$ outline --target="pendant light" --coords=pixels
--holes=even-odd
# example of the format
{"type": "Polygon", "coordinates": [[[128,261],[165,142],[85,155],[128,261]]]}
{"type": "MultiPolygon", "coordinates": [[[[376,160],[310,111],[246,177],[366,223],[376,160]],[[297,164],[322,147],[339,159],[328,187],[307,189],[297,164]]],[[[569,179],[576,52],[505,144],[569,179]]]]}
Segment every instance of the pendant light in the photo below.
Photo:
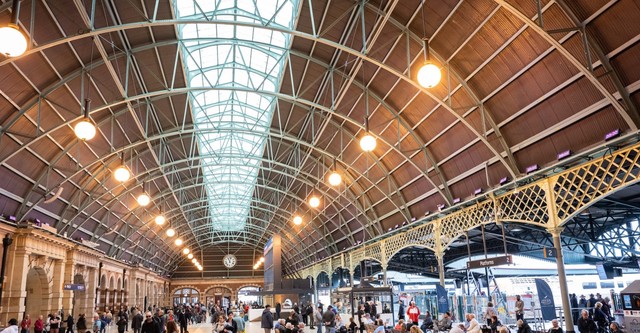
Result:
{"type": "Polygon", "coordinates": [[[342,176],[337,171],[336,165],[336,161],[334,158],[332,171],[328,178],[328,181],[330,185],[335,187],[340,185],[342,181],[342,176]]]}
{"type": "Polygon", "coordinates": [[[129,180],[131,176],[131,174],[124,161],[124,152],[121,159],[121,165],[117,168],[114,171],[114,177],[117,181],[121,182],[125,182],[129,180]]]}
{"type": "Polygon", "coordinates": [[[183,254],[187,255],[191,252],[190,251],[188,248],[184,248],[182,252],[183,252],[183,254]]]}
{"type": "Polygon", "coordinates": [[[18,20],[20,8],[20,0],[13,0],[12,5],[11,21],[5,26],[0,29],[0,53],[1,53],[8,57],[14,57],[21,56],[27,49],[28,45],[26,36],[21,31],[18,24],[18,20]]]}
{"type": "Polygon", "coordinates": [[[150,202],[151,200],[147,193],[146,194],[146,189],[145,182],[143,182],[142,187],[142,192],[136,199],[139,205],[143,207],[147,206],[150,202]]]}
{"type": "Polygon", "coordinates": [[[74,126],[74,133],[79,139],[84,141],[92,139],[96,134],[96,128],[89,116],[90,103],[90,99],[85,99],[83,114],[84,115],[83,119],[74,126]]]}
{"type": "Polygon", "coordinates": [[[170,227],[166,230],[166,234],[168,237],[172,237],[175,236],[176,232],[174,231],[176,230],[171,227],[170,227]]]}
{"type": "Polygon", "coordinates": [[[430,61],[429,50],[429,41],[426,36],[425,17],[425,10],[426,2],[423,2],[422,9],[423,37],[423,44],[424,64],[418,72],[417,76],[417,80],[419,84],[423,87],[428,89],[436,86],[440,82],[442,74],[440,68],[432,62],[430,61]]]}
{"type": "Polygon", "coordinates": [[[293,222],[295,225],[299,225],[302,224],[303,220],[301,216],[297,215],[293,217],[293,222]]]}
{"type": "Polygon", "coordinates": [[[191,253],[190,252],[187,256],[188,259],[192,259],[193,258],[193,254],[191,253]]]}
{"type": "Polygon", "coordinates": [[[181,238],[177,238],[174,242],[176,246],[181,246],[183,244],[183,240],[181,238]]]}
{"type": "Polygon", "coordinates": [[[318,208],[320,205],[320,198],[314,194],[308,200],[309,205],[313,208],[318,208]]]}
{"type": "Polygon", "coordinates": [[[154,220],[157,225],[163,225],[166,221],[166,219],[162,212],[162,206],[160,206],[160,211],[158,215],[156,216],[154,220]]]}
{"type": "Polygon", "coordinates": [[[365,117],[364,121],[365,129],[365,134],[360,140],[360,145],[361,149],[365,152],[370,152],[374,150],[376,146],[376,139],[370,134],[369,129],[369,125],[368,121],[369,115],[369,107],[368,88],[364,81],[364,68],[363,70],[363,84],[365,91],[364,90],[365,106],[365,117]]]}

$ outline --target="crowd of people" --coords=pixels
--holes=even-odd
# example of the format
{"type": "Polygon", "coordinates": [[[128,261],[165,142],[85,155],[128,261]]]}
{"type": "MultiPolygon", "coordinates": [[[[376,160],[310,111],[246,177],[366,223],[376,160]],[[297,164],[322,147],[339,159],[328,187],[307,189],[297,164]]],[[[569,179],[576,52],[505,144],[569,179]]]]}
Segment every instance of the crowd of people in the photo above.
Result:
{"type": "MultiPolygon", "coordinates": [[[[403,333],[443,332],[460,333],[511,333],[511,330],[500,322],[497,310],[490,301],[485,308],[480,323],[472,313],[466,314],[463,322],[454,324],[450,312],[444,313],[440,319],[433,318],[429,312],[421,313],[420,308],[412,301],[406,307],[401,299],[398,305],[398,322],[392,323],[382,319],[374,302],[366,301],[359,304],[357,312],[346,321],[341,316],[341,304],[337,302],[326,307],[322,304],[313,305],[309,302],[300,305],[294,304],[288,315],[282,318],[282,306],[277,302],[274,316],[269,305],[263,310],[260,325],[268,333],[302,333],[306,327],[319,333],[362,333],[388,333],[394,330],[403,333]]],[[[109,309],[94,313],[91,327],[87,327],[87,320],[84,313],[75,318],[69,313],[65,319],[62,311],[44,316],[39,314],[34,321],[29,314],[25,314],[22,320],[11,319],[7,328],[0,333],[104,333],[113,325],[117,328],[118,333],[188,333],[188,325],[207,322],[207,314],[211,315],[212,333],[244,333],[249,305],[240,303],[231,308],[222,306],[217,302],[208,308],[203,304],[177,304],[171,309],[163,309],[152,305],[144,311],[136,307],[127,308],[123,307],[112,313],[109,309]]],[[[580,297],[580,302],[574,293],[571,297],[571,303],[580,313],[573,317],[580,333],[622,333],[621,327],[613,320],[609,297],[602,298],[599,294],[580,297]]],[[[517,324],[517,333],[531,333],[531,328],[524,318],[524,301],[517,295],[515,305],[515,313],[517,324]]],[[[564,333],[557,320],[553,320],[549,333],[564,333]]],[[[382,313],[390,313],[388,306],[383,308],[382,313]]]]}
{"type": "MultiPolygon", "coordinates": [[[[207,307],[203,304],[176,304],[172,309],[162,308],[152,305],[145,310],[134,306],[130,308],[122,307],[113,313],[108,307],[104,311],[96,310],[91,318],[93,323],[88,328],[88,322],[85,314],[79,314],[76,319],[70,314],[63,320],[65,314],[61,311],[46,316],[40,315],[33,321],[30,314],[25,314],[23,319],[18,323],[18,319],[11,319],[3,333],[107,333],[110,327],[115,327],[119,333],[131,332],[136,333],[188,333],[187,329],[189,325],[207,322],[207,307]]],[[[229,324],[224,327],[217,325],[215,333],[244,333],[244,315],[248,310],[248,306],[241,304],[235,309],[235,313],[220,306],[219,302],[208,309],[214,324],[222,322],[229,324]]]]}

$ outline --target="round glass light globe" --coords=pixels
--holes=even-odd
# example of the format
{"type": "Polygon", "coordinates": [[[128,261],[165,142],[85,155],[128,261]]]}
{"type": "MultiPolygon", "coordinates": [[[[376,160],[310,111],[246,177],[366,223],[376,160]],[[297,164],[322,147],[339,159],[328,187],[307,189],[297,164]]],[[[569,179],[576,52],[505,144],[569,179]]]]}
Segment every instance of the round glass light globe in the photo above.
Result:
{"type": "Polygon", "coordinates": [[[266,258],[262,257],[258,260],[262,263],[266,260],[264,259],[266,258]]]}
{"type": "Polygon", "coordinates": [[[192,261],[192,263],[196,264],[198,262],[196,258],[193,258],[192,261]]]}
{"type": "Polygon", "coordinates": [[[172,237],[175,236],[176,233],[174,229],[172,228],[170,228],[166,230],[166,234],[168,237],[172,237]]]}
{"type": "Polygon", "coordinates": [[[203,269],[203,267],[202,266],[198,266],[198,270],[202,271],[203,269]]]}
{"type": "Polygon", "coordinates": [[[193,254],[191,253],[189,254],[188,254],[187,258],[189,259],[193,259],[193,254]]]}
{"type": "Polygon", "coordinates": [[[423,67],[421,67],[417,75],[418,82],[422,87],[427,88],[432,88],[440,82],[441,78],[441,72],[440,68],[431,62],[427,62],[423,67]]]}
{"type": "Polygon", "coordinates": [[[183,254],[188,255],[190,252],[191,251],[187,248],[184,248],[183,250],[183,254]]]}
{"type": "Polygon", "coordinates": [[[0,28],[0,53],[1,53],[9,57],[16,57],[22,55],[26,50],[28,45],[27,40],[25,36],[16,26],[12,25],[0,28]]]}
{"type": "Polygon", "coordinates": [[[151,199],[150,198],[146,193],[141,193],[137,198],[137,202],[138,202],[140,206],[146,206],[150,203],[151,199]]]}
{"type": "Polygon", "coordinates": [[[336,186],[340,185],[342,181],[342,177],[341,176],[338,172],[335,171],[331,173],[328,179],[330,185],[332,186],[336,186]]]}
{"type": "Polygon", "coordinates": [[[124,166],[119,166],[114,172],[114,177],[117,181],[121,182],[125,182],[129,179],[131,175],[129,170],[124,166]]]}
{"type": "Polygon", "coordinates": [[[362,150],[366,152],[370,152],[374,150],[376,146],[376,140],[372,135],[368,134],[361,138],[360,142],[360,146],[362,150]]]}
{"type": "Polygon", "coordinates": [[[155,217],[155,223],[158,225],[162,225],[166,222],[166,218],[163,215],[159,215],[155,217]]]}
{"type": "Polygon", "coordinates": [[[184,243],[183,242],[181,238],[177,238],[174,242],[176,246],[180,246],[184,243]]]}
{"type": "Polygon", "coordinates": [[[85,118],[85,119],[77,123],[74,128],[74,132],[77,137],[82,140],[89,140],[96,136],[96,129],[92,122],[85,118]]]}
{"type": "Polygon", "coordinates": [[[318,197],[314,196],[312,196],[309,200],[309,204],[312,208],[316,208],[320,206],[320,199],[318,197]]]}
{"type": "Polygon", "coordinates": [[[303,220],[302,217],[298,216],[295,216],[293,219],[293,221],[295,225],[299,225],[302,224],[303,220]]]}

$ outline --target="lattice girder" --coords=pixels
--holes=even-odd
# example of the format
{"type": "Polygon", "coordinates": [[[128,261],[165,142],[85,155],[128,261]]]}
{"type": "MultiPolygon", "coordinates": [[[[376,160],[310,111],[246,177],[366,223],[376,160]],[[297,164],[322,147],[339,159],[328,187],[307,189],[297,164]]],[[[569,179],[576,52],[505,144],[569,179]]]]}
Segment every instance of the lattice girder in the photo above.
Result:
{"type": "MultiPolygon", "coordinates": [[[[640,181],[640,142],[631,146],[608,154],[549,177],[543,178],[495,197],[491,195],[466,208],[451,212],[444,216],[375,242],[358,247],[344,253],[344,266],[352,273],[362,260],[369,259],[379,261],[385,268],[392,256],[402,249],[412,246],[423,247],[433,251],[437,256],[442,255],[449,245],[468,231],[481,225],[501,221],[535,225],[550,231],[560,228],[581,211],[598,201],[615,192],[640,181]]],[[[330,264],[330,258],[314,264],[314,271],[321,271],[323,267],[330,264]]]]}

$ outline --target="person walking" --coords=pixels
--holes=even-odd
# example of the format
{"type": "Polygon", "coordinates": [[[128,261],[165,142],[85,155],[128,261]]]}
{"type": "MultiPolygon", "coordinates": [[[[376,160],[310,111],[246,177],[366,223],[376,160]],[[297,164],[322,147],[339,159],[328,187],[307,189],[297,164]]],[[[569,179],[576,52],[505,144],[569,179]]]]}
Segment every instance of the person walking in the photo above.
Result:
{"type": "Polygon", "coordinates": [[[87,327],[86,318],[84,314],[80,314],[78,320],[76,324],[76,327],[79,333],[85,333],[87,329],[87,327]]]}
{"type": "Polygon", "coordinates": [[[160,328],[158,324],[152,317],[152,316],[151,312],[147,312],[145,315],[145,319],[143,323],[142,324],[140,331],[142,333],[160,333],[160,328]]]}
{"type": "Polygon", "coordinates": [[[270,305],[267,304],[264,309],[262,313],[261,320],[261,328],[265,330],[263,331],[266,333],[270,333],[273,328],[274,324],[274,320],[270,305]]]}
{"type": "Polygon", "coordinates": [[[588,310],[585,309],[581,311],[581,316],[578,321],[578,329],[580,333],[596,333],[597,329],[595,322],[590,318],[588,310]]]}
{"type": "Polygon", "coordinates": [[[398,317],[399,321],[400,319],[404,320],[405,318],[405,309],[404,305],[403,300],[400,299],[398,302],[399,306],[398,313],[398,317]]]}
{"type": "Polygon", "coordinates": [[[275,306],[275,311],[276,315],[275,320],[280,319],[281,309],[281,305],[278,301],[275,306]]]}
{"type": "Polygon", "coordinates": [[[66,333],[73,333],[74,319],[70,312],[66,320],[66,324],[67,328],[66,329],[66,333]]]}
{"type": "Polygon", "coordinates": [[[492,321],[492,317],[499,315],[494,307],[492,302],[488,302],[484,314],[484,318],[487,323],[488,326],[490,326],[492,321]]]}
{"type": "MultiPolygon", "coordinates": [[[[131,327],[132,327],[134,333],[140,333],[140,332],[144,318],[140,311],[136,310],[134,315],[132,319],[131,327]]],[[[81,333],[83,332],[78,332],[81,333]]]]}
{"type": "Polygon", "coordinates": [[[18,320],[14,318],[11,318],[8,323],[9,325],[9,326],[2,330],[0,333],[17,333],[19,332],[18,327],[18,320]]]}

